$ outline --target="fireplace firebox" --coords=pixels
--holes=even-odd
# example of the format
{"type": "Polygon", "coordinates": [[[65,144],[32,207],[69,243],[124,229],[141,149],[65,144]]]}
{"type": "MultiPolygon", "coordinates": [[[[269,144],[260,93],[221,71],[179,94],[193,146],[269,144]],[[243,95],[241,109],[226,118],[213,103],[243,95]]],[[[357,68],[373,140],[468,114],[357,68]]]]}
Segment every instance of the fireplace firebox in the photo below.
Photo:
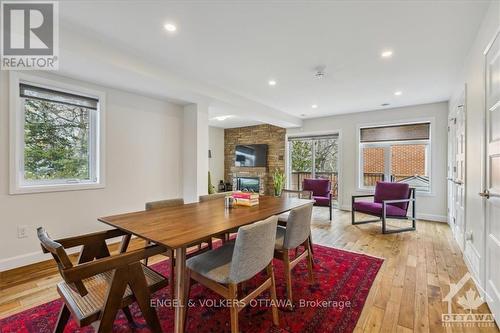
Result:
{"type": "Polygon", "coordinates": [[[237,177],[237,190],[244,191],[259,193],[260,189],[260,181],[259,177],[237,177]]]}

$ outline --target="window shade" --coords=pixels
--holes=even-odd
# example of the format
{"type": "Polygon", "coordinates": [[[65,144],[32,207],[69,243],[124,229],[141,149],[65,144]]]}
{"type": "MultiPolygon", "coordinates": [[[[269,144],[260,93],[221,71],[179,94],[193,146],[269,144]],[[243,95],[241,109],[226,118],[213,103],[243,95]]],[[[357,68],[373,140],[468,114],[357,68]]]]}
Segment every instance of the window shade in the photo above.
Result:
{"type": "Polygon", "coordinates": [[[360,129],[360,142],[373,142],[396,141],[423,140],[428,140],[430,137],[430,123],[422,123],[398,125],[377,127],[363,128],[360,129]]]}
{"type": "Polygon", "coordinates": [[[91,109],[96,110],[99,102],[98,99],[73,94],[49,89],[30,85],[21,83],[20,86],[20,97],[30,98],[47,101],[60,103],[79,107],[83,107],[91,109]]]}
{"type": "Polygon", "coordinates": [[[300,136],[288,137],[288,141],[297,141],[312,140],[331,139],[338,139],[340,135],[336,134],[332,134],[334,135],[326,135],[308,136],[300,136]]]}

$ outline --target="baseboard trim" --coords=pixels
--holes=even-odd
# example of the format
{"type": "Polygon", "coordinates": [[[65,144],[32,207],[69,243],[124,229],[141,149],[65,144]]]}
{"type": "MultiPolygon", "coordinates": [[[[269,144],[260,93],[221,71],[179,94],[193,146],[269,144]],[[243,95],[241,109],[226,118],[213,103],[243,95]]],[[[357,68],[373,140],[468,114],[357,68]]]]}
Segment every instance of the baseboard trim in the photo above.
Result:
{"type": "MultiPolygon", "coordinates": [[[[41,251],[39,251],[28,253],[0,260],[0,272],[2,272],[13,269],[25,266],[43,262],[48,260],[52,260],[53,258],[50,253],[46,254],[41,251]]],[[[81,247],[75,247],[66,250],[67,254],[69,255],[77,253],[81,251],[81,247]]],[[[120,242],[120,238],[114,238],[106,241],[109,246],[120,242]]],[[[136,238],[136,236],[132,236],[132,239],[136,238]]]]}
{"type": "MultiPolygon", "coordinates": [[[[25,254],[13,257],[0,260],[0,272],[2,272],[13,269],[42,262],[54,259],[50,253],[45,254],[41,250],[39,251],[25,254]]],[[[81,247],[77,247],[66,250],[69,255],[77,253],[81,250],[81,247]]]]}
{"type": "MultiPolygon", "coordinates": [[[[448,223],[448,219],[447,216],[441,215],[429,214],[421,213],[417,213],[417,219],[432,221],[439,222],[448,223]]],[[[338,207],[342,210],[347,211],[351,211],[351,206],[347,205],[342,205],[344,206],[338,207]]]]}

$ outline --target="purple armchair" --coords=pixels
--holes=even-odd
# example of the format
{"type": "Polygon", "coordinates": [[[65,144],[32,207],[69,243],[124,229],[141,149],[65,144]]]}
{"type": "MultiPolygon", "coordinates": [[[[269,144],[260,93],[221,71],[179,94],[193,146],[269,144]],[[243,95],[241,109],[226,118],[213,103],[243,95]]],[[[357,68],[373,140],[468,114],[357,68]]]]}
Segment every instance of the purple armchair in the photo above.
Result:
{"type": "Polygon", "coordinates": [[[377,182],[374,195],[362,195],[352,196],[352,225],[382,221],[382,230],[383,234],[415,230],[416,229],[415,192],[415,188],[410,188],[408,184],[404,183],[381,182],[377,182]],[[390,230],[386,229],[386,220],[387,218],[412,220],[412,227],[390,230]],[[377,217],[379,218],[374,220],[355,222],[355,212],[359,212],[377,217]],[[363,201],[356,201],[356,199],[363,197],[374,197],[373,202],[363,201]],[[412,214],[410,218],[407,213],[410,203],[412,203],[412,214]]]}
{"type": "Polygon", "coordinates": [[[329,207],[329,212],[330,220],[332,220],[332,204],[331,181],[328,179],[303,179],[302,190],[311,191],[312,193],[312,197],[315,201],[314,205],[319,206],[324,206],[329,207]]]}

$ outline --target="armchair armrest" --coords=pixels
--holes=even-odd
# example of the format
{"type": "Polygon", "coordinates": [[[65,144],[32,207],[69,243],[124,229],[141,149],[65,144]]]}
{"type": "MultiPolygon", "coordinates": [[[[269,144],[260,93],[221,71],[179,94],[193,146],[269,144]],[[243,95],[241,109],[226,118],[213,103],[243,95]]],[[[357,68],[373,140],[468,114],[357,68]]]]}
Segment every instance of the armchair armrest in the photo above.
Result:
{"type": "Polygon", "coordinates": [[[78,282],[83,279],[91,277],[104,272],[116,269],[129,264],[134,263],[146,258],[162,253],[167,250],[163,247],[158,245],[154,245],[145,248],[119,254],[80,264],[63,270],[62,274],[67,283],[78,282]]]}
{"type": "Polygon", "coordinates": [[[383,204],[398,203],[409,202],[413,202],[417,199],[413,198],[409,198],[407,199],[388,200],[383,200],[383,204]]]}
{"type": "Polygon", "coordinates": [[[352,200],[354,203],[355,199],[359,198],[370,197],[374,197],[374,194],[365,194],[361,195],[352,195],[352,200]]]}
{"type": "Polygon", "coordinates": [[[71,237],[57,240],[54,241],[62,245],[65,249],[83,245],[85,245],[99,241],[117,237],[126,235],[128,234],[118,229],[114,229],[105,231],[92,233],[84,235],[71,237]]]}

